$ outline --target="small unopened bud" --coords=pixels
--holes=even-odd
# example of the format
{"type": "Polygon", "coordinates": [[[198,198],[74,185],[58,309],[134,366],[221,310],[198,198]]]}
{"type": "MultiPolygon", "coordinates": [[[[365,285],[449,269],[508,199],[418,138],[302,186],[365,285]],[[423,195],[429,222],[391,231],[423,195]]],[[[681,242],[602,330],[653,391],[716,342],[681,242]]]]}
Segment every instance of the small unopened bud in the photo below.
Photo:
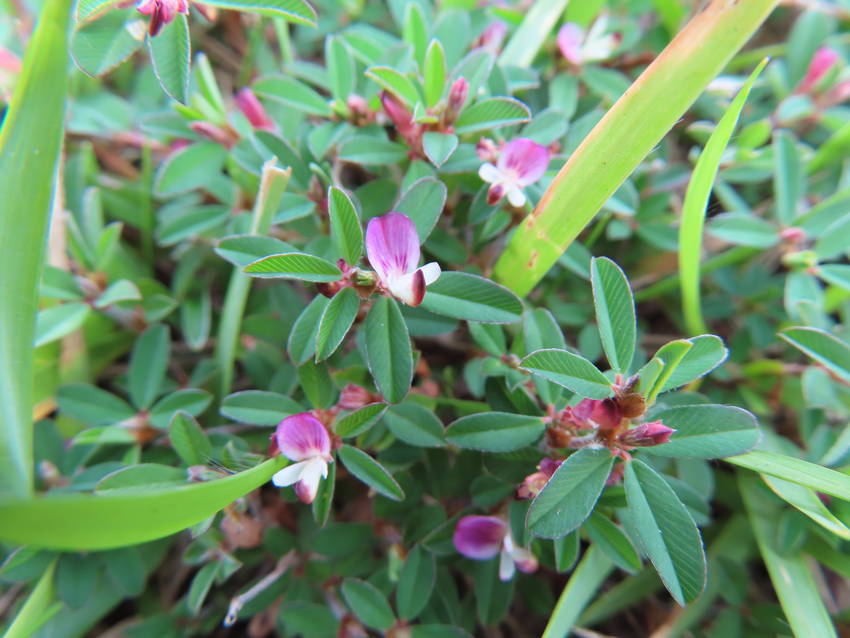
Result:
{"type": "Polygon", "coordinates": [[[246,118],[255,129],[272,131],[276,128],[275,124],[268,115],[264,107],[250,88],[245,87],[235,95],[235,101],[237,106],[246,118]]]}
{"type": "Polygon", "coordinates": [[[817,89],[819,83],[826,75],[833,66],[840,60],[840,56],[834,49],[827,47],[820,47],[814,54],[804,77],[797,88],[797,93],[810,93],[817,89]]]}
{"type": "Polygon", "coordinates": [[[337,404],[338,407],[345,410],[357,410],[369,404],[380,401],[380,397],[370,392],[361,386],[349,382],[341,391],[339,400],[337,404]]]}
{"type": "Polygon", "coordinates": [[[521,499],[528,499],[537,496],[563,461],[544,457],[538,466],[538,471],[527,476],[517,490],[517,497],[521,499]]]}
{"type": "Polygon", "coordinates": [[[624,432],[618,437],[618,442],[623,445],[629,447],[640,447],[660,445],[669,441],[670,437],[676,430],[668,427],[661,421],[654,421],[639,425],[624,432]]]}
{"type": "Polygon", "coordinates": [[[423,127],[415,123],[411,113],[404,104],[400,102],[397,98],[388,92],[385,91],[381,93],[380,99],[384,110],[389,119],[392,121],[398,133],[407,143],[413,151],[418,152],[421,150],[423,127]]]}
{"type": "Polygon", "coordinates": [[[498,147],[494,141],[488,138],[481,137],[476,145],[476,152],[478,156],[482,161],[494,163],[497,161],[499,153],[498,151],[498,147]]]}
{"type": "Polygon", "coordinates": [[[469,87],[468,83],[464,77],[460,77],[450,87],[446,109],[444,113],[444,119],[445,123],[450,124],[456,120],[467,100],[469,87]]]}
{"type": "Polygon", "coordinates": [[[796,227],[790,227],[783,229],[780,233],[780,238],[784,241],[793,244],[801,244],[806,238],[806,233],[802,228],[796,227]]]}
{"type": "Polygon", "coordinates": [[[571,408],[572,422],[580,427],[593,427],[603,430],[612,430],[619,426],[623,418],[622,413],[616,401],[612,399],[597,400],[593,399],[584,399],[571,408]]]}
{"type": "Polygon", "coordinates": [[[508,30],[507,25],[501,21],[494,21],[487,26],[476,42],[476,46],[495,54],[499,52],[508,30]]]}
{"type": "Polygon", "coordinates": [[[200,121],[195,121],[190,124],[190,128],[197,134],[203,137],[219,144],[229,149],[234,145],[235,141],[233,134],[220,127],[208,122],[200,121]]]}

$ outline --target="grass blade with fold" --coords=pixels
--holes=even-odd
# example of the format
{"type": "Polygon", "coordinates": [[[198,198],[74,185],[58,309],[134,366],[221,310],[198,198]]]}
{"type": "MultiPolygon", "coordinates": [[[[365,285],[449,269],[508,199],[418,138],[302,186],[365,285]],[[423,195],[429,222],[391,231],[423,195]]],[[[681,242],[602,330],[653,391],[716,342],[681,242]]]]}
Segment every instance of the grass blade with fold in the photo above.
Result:
{"type": "Polygon", "coordinates": [[[66,0],[47,0],[42,9],[35,32],[28,46],[21,74],[0,134],[0,232],[0,388],[4,389],[0,406],[0,497],[26,498],[32,494],[32,362],[38,287],[44,259],[47,230],[57,164],[62,141],[68,66],[67,37],[70,2],[66,0]]]}
{"type": "Polygon", "coordinates": [[[62,602],[54,601],[54,575],[56,567],[56,559],[46,569],[4,635],[4,638],[26,638],[30,636],[53,616],[60,611],[63,606],[62,602]]]}
{"type": "Polygon", "coordinates": [[[531,64],[567,5],[568,0],[539,0],[532,4],[525,18],[504,49],[499,58],[501,64],[527,68],[531,64]]]}
{"type": "Polygon", "coordinates": [[[753,84],[767,63],[766,57],[751,74],[718,122],[696,163],[685,196],[679,233],[679,260],[680,282],[685,325],[688,334],[694,336],[708,332],[702,314],[700,300],[700,267],[702,248],[702,239],[706,208],[724,151],[730,140],[753,84]]]}
{"type": "Polygon", "coordinates": [[[779,0],[713,0],[696,15],[613,106],[585,139],[558,174],[531,215],[517,228],[495,267],[496,279],[521,296],[528,293],[592,219],[608,199],[669,130],[769,14],[779,0]]]}

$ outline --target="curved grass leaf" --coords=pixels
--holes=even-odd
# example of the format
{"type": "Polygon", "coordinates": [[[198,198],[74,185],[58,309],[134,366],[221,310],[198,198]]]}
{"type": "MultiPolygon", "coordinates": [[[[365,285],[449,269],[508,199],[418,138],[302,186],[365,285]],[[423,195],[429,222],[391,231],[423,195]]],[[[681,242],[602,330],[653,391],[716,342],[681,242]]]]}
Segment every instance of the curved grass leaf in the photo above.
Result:
{"type": "Polygon", "coordinates": [[[625,473],[625,487],[627,500],[633,523],[645,550],[668,590],[677,602],[682,605],[695,599],[701,593],[706,581],[706,558],[700,533],[689,513],[666,481],[651,468],[640,460],[635,459],[627,463],[625,473]]]}
{"type": "Polygon", "coordinates": [[[756,450],[745,454],[724,459],[726,462],[808,487],[818,492],[822,492],[850,502],[850,476],[840,472],[812,463],[784,455],[756,450]]]}
{"type": "Polygon", "coordinates": [[[399,501],[404,500],[404,493],[402,489],[389,472],[379,463],[368,454],[358,449],[348,445],[343,445],[338,452],[338,457],[349,472],[358,479],[382,495],[392,500],[399,501]]]}
{"type": "Polygon", "coordinates": [[[623,374],[628,373],[634,353],[636,338],[636,321],[633,295],[626,276],[616,263],[606,258],[594,258],[591,263],[591,277],[596,315],[602,345],[612,369],[623,374]]]}
{"type": "Polygon", "coordinates": [[[530,531],[536,535],[546,538],[560,538],[578,528],[592,512],[604,487],[615,459],[607,449],[583,448],[574,453],[563,462],[532,502],[529,508],[526,521],[530,531]]]}
{"type": "Polygon", "coordinates": [[[286,459],[277,457],[246,471],[214,481],[163,489],[142,490],[118,494],[50,494],[26,501],[0,501],[0,540],[13,545],[25,545],[49,549],[79,551],[107,549],[137,544],[171,535],[206,519],[233,501],[270,480],[273,474],[286,465],[286,459]]]}
{"type": "Polygon", "coordinates": [[[30,638],[45,623],[63,608],[62,602],[54,601],[55,593],[54,575],[56,570],[56,563],[54,559],[40,577],[37,584],[4,633],[4,638],[30,638]]]}
{"type": "Polygon", "coordinates": [[[653,420],[658,419],[676,431],[667,443],[647,448],[645,452],[659,456],[680,457],[710,459],[741,454],[753,448],[758,442],[761,436],[755,416],[743,409],[725,405],[691,405],[671,408],[652,415],[653,420]]]}
{"type": "Polygon", "coordinates": [[[338,267],[330,262],[310,254],[298,252],[292,252],[274,255],[270,255],[251,263],[243,271],[255,277],[297,279],[312,282],[332,282],[340,279],[342,274],[338,267]]]}
{"type": "Polygon", "coordinates": [[[562,349],[543,349],[532,353],[524,358],[521,363],[521,367],[535,375],[542,377],[585,397],[597,399],[601,399],[609,397],[612,391],[610,381],[589,361],[580,356],[562,349]]]}
{"type": "Polygon", "coordinates": [[[380,297],[374,303],[365,321],[365,344],[368,367],[378,388],[388,403],[398,403],[406,396],[409,390],[413,374],[413,357],[409,334],[397,304],[392,298],[380,297]]]}
{"type": "Polygon", "coordinates": [[[488,452],[510,452],[527,446],[538,440],[545,430],[544,423],[540,418],[503,412],[487,412],[462,417],[450,424],[446,431],[446,439],[451,443],[460,447],[488,452]]]}
{"type": "Polygon", "coordinates": [[[762,474],[762,478],[769,488],[778,496],[830,532],[835,535],[846,540],[850,540],[850,529],[827,508],[814,490],[795,483],[762,474]]]}
{"type": "Polygon", "coordinates": [[[458,319],[488,323],[513,323],[520,320],[523,310],[522,302],[515,295],[505,288],[485,278],[466,273],[456,272],[443,272],[439,279],[428,287],[421,306],[434,313],[458,319]]]}

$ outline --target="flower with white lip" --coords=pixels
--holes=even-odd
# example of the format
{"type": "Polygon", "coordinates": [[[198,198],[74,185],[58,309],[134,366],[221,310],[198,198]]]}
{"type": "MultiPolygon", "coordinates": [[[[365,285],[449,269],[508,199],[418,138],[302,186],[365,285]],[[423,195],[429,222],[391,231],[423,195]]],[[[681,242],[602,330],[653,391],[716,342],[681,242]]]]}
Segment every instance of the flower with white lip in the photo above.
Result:
{"type": "Polygon", "coordinates": [[[297,496],[304,503],[312,503],[316,496],[320,480],[328,475],[328,463],[332,462],[330,437],[324,425],[309,412],[304,412],[287,417],[279,423],[274,435],[278,448],[292,463],[276,473],[272,478],[273,484],[279,487],[293,485],[297,496]]]}
{"type": "Polygon", "coordinates": [[[435,261],[417,268],[420,257],[420,243],[415,225],[410,218],[400,212],[391,212],[385,215],[371,219],[368,224],[365,238],[367,257],[379,280],[379,287],[393,297],[411,306],[418,306],[424,297],[426,286],[437,280],[441,273],[440,267],[435,261]]]}
{"type": "Polygon", "coordinates": [[[557,35],[558,46],[563,56],[574,66],[580,66],[585,63],[604,60],[609,58],[620,43],[621,37],[619,33],[606,33],[608,26],[607,16],[602,16],[594,22],[589,31],[585,34],[581,27],[574,23],[567,23],[562,26],[557,35]]]}
{"type": "Polygon", "coordinates": [[[539,180],[545,172],[548,166],[550,154],[547,148],[527,138],[517,138],[506,144],[500,153],[496,165],[486,161],[479,169],[481,179],[491,184],[487,198],[488,204],[494,205],[505,196],[514,207],[524,206],[526,199],[523,188],[539,180]]]}
{"type": "Polygon", "coordinates": [[[503,581],[512,580],[516,568],[526,573],[534,572],[538,566],[537,558],[527,549],[516,546],[505,521],[497,517],[472,515],[462,517],[458,523],[453,538],[454,545],[458,552],[472,560],[488,560],[499,554],[499,578],[503,581]]]}

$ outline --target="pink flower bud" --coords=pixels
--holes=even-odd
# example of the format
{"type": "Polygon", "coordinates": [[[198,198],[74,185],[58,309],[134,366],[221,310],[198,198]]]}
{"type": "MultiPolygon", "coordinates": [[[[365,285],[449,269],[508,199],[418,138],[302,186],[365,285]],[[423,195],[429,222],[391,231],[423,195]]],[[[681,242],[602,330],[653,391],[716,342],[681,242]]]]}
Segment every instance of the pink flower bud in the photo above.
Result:
{"type": "Polygon", "coordinates": [[[820,47],[814,54],[804,77],[798,86],[796,93],[811,93],[816,87],[818,83],[835,64],[839,61],[840,57],[835,50],[828,47],[820,47]]]}
{"type": "Polygon", "coordinates": [[[623,418],[619,407],[613,399],[596,400],[592,399],[584,399],[571,408],[570,421],[575,425],[581,428],[596,428],[602,430],[610,430],[619,426],[623,418]]]}
{"type": "Polygon", "coordinates": [[[641,424],[622,433],[618,438],[618,442],[623,445],[629,447],[640,447],[660,445],[669,441],[670,437],[676,430],[668,427],[660,421],[654,421],[641,424]]]}
{"type": "Polygon", "coordinates": [[[217,143],[229,149],[234,145],[235,141],[233,134],[216,125],[202,121],[195,121],[190,124],[191,130],[205,138],[217,143]]]}
{"type": "Polygon", "coordinates": [[[163,26],[171,22],[178,13],[188,14],[189,10],[188,0],[140,0],[136,6],[137,9],[141,14],[150,16],[149,33],[151,37],[156,36],[160,31],[163,26]]]}
{"type": "Polygon", "coordinates": [[[487,26],[476,42],[475,46],[495,54],[499,52],[508,30],[507,25],[501,21],[494,21],[487,26]]]}
{"type": "Polygon", "coordinates": [[[806,233],[802,228],[796,227],[789,227],[784,229],[780,233],[780,238],[784,241],[795,244],[798,244],[802,242],[806,239],[806,233]]]}
{"type": "Polygon", "coordinates": [[[451,123],[456,120],[466,101],[468,96],[468,83],[464,77],[460,77],[450,87],[446,109],[444,115],[444,122],[451,123]]]}
{"type": "Polygon", "coordinates": [[[521,499],[526,499],[535,497],[540,492],[563,461],[546,457],[538,464],[538,471],[527,476],[517,490],[517,497],[521,499]]]}
{"type": "Polygon", "coordinates": [[[369,404],[381,401],[381,397],[370,392],[361,386],[349,382],[341,391],[339,400],[337,406],[344,410],[357,410],[369,404]]]}
{"type": "Polygon", "coordinates": [[[258,99],[251,89],[246,87],[241,90],[236,94],[235,99],[236,105],[254,128],[260,130],[274,131],[276,128],[275,123],[271,120],[262,104],[258,99]]]}

